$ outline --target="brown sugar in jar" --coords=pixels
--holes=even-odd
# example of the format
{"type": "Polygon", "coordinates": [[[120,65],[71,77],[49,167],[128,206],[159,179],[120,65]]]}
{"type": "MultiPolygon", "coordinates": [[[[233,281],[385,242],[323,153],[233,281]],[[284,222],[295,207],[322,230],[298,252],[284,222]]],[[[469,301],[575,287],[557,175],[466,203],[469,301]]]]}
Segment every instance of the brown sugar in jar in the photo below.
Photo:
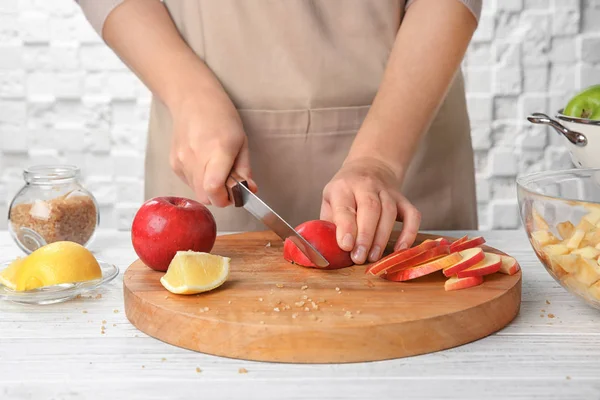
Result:
{"type": "Polygon", "coordinates": [[[9,214],[9,229],[14,240],[23,251],[30,253],[42,245],[59,241],[71,241],[86,246],[92,241],[99,222],[99,209],[94,196],[79,183],[79,168],[72,166],[35,166],[24,171],[25,186],[19,191],[11,203],[9,214]]]}

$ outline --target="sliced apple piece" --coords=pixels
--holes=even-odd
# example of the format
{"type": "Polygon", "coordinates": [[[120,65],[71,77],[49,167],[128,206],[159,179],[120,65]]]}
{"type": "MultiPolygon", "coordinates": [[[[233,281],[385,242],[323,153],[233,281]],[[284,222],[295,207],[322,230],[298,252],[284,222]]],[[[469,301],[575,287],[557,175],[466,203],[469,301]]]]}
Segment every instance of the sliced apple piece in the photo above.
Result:
{"type": "Polygon", "coordinates": [[[568,249],[573,250],[579,248],[580,245],[585,235],[585,231],[584,231],[580,229],[576,229],[571,238],[567,241],[566,246],[568,249]]]}
{"type": "Polygon", "coordinates": [[[447,280],[444,285],[445,291],[459,290],[477,286],[483,283],[484,279],[482,276],[473,276],[462,278],[458,278],[457,276],[453,276],[447,280]]]}
{"type": "Polygon", "coordinates": [[[485,239],[483,237],[479,236],[465,241],[459,244],[454,247],[453,252],[458,252],[472,248],[473,248],[485,243],[485,239]]]}
{"type": "Polygon", "coordinates": [[[569,249],[565,244],[550,244],[552,245],[547,245],[543,247],[543,252],[549,256],[552,256],[568,254],[570,250],[569,249]]]}
{"type": "Polygon", "coordinates": [[[395,272],[383,275],[384,279],[397,282],[401,281],[405,281],[418,278],[443,269],[460,261],[462,257],[461,257],[460,253],[453,253],[444,257],[422,264],[412,267],[399,270],[395,272]]]}
{"type": "Polygon", "coordinates": [[[471,248],[458,253],[461,255],[462,259],[453,265],[443,269],[443,273],[446,277],[450,277],[463,270],[473,266],[484,259],[484,254],[483,249],[479,248],[471,248]]]}
{"type": "Polygon", "coordinates": [[[563,221],[565,222],[558,223],[556,227],[560,236],[564,239],[569,239],[573,234],[575,230],[575,226],[569,221],[563,221]]]}
{"type": "Polygon", "coordinates": [[[484,252],[484,259],[472,267],[461,271],[457,273],[457,278],[462,278],[472,276],[482,276],[492,274],[499,271],[502,263],[500,255],[492,253],[484,252]]]}
{"type": "Polygon", "coordinates": [[[450,251],[453,252],[455,251],[455,247],[460,244],[467,241],[468,239],[468,235],[466,235],[458,239],[451,243],[450,247],[450,251]]]}
{"type": "Polygon", "coordinates": [[[366,269],[365,273],[369,273],[373,275],[378,275],[387,269],[399,263],[416,256],[425,251],[436,247],[440,245],[440,243],[432,240],[427,240],[416,246],[406,249],[397,251],[387,256],[372,264],[366,269]]]}
{"type": "Polygon", "coordinates": [[[508,275],[513,275],[517,273],[520,269],[520,267],[516,259],[510,256],[502,255],[501,256],[501,264],[500,268],[498,272],[508,275]]]}
{"type": "Polygon", "coordinates": [[[409,268],[432,261],[440,258],[450,254],[449,245],[440,245],[421,253],[416,256],[409,259],[393,265],[383,270],[379,275],[393,273],[399,270],[409,268]]]}
{"type": "Polygon", "coordinates": [[[576,272],[575,276],[580,282],[588,287],[592,285],[600,279],[600,267],[596,261],[583,258],[580,262],[578,271],[576,272]]]}
{"type": "Polygon", "coordinates": [[[445,238],[439,238],[434,240],[436,241],[441,245],[449,245],[451,244],[449,240],[445,238]]]}
{"type": "Polygon", "coordinates": [[[536,241],[539,246],[544,246],[550,244],[555,244],[559,242],[559,241],[551,232],[544,230],[539,230],[531,233],[531,235],[532,239],[536,241]]]}
{"type": "Polygon", "coordinates": [[[585,220],[590,223],[590,224],[595,226],[600,220],[600,209],[594,209],[589,212],[589,213],[585,215],[582,219],[585,220]]]}
{"type": "Polygon", "coordinates": [[[571,254],[576,254],[580,255],[584,258],[591,259],[596,259],[600,254],[600,250],[590,246],[586,246],[572,251],[571,254]]]}
{"type": "Polygon", "coordinates": [[[543,230],[550,231],[549,225],[548,224],[545,220],[539,213],[536,209],[532,209],[532,213],[534,224],[534,229],[539,230],[543,230]]]}

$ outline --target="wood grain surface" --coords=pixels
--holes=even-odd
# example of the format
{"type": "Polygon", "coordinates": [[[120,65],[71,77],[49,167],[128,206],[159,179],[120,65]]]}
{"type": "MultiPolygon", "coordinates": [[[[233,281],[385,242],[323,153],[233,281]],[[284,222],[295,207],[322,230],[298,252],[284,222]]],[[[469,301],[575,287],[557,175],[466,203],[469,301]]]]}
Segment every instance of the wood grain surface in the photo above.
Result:
{"type": "MultiPolygon", "coordinates": [[[[209,354],[247,360],[298,363],[338,363],[371,361],[398,358],[433,352],[454,347],[480,339],[505,327],[519,312],[521,297],[521,272],[513,276],[497,274],[487,277],[482,286],[446,293],[443,286],[445,279],[441,272],[407,282],[391,282],[364,274],[365,266],[356,266],[340,270],[324,271],[288,264],[282,257],[282,241],[270,231],[219,236],[211,253],[232,258],[230,278],[218,289],[198,295],[186,296],[169,293],[158,281],[163,274],[150,269],[137,260],[125,272],[123,285],[126,316],[133,325],[150,336],[176,346],[209,354]]],[[[420,234],[416,242],[436,237],[420,234]]],[[[484,250],[504,254],[484,245],[484,250]]]]}

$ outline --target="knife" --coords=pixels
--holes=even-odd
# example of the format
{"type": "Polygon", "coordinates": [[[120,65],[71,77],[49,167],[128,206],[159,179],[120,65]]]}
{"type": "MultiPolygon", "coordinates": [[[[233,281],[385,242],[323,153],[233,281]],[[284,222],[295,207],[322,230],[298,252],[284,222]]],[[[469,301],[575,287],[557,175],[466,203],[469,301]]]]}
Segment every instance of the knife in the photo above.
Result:
{"type": "Polygon", "coordinates": [[[329,265],[328,261],[303,237],[290,225],[264,202],[249,189],[247,182],[236,174],[232,173],[228,178],[226,184],[229,196],[233,202],[235,207],[242,207],[278,235],[283,240],[290,239],[309,260],[318,267],[325,268],[329,265]]]}

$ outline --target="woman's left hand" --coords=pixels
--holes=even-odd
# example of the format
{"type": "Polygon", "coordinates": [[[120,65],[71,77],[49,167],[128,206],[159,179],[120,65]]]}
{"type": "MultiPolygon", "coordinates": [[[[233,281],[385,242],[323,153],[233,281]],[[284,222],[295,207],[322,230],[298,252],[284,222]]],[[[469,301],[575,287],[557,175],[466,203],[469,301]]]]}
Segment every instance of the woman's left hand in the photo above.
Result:
{"type": "Polygon", "coordinates": [[[403,221],[402,231],[395,244],[394,251],[410,247],[416,238],[421,220],[421,213],[399,192],[400,180],[391,167],[376,158],[364,157],[345,162],[345,163],[324,189],[321,210],[321,219],[329,221],[336,225],[336,235],[338,244],[344,251],[350,251],[353,262],[360,265],[367,261],[374,262],[380,259],[388,242],[396,221],[403,221]]]}

